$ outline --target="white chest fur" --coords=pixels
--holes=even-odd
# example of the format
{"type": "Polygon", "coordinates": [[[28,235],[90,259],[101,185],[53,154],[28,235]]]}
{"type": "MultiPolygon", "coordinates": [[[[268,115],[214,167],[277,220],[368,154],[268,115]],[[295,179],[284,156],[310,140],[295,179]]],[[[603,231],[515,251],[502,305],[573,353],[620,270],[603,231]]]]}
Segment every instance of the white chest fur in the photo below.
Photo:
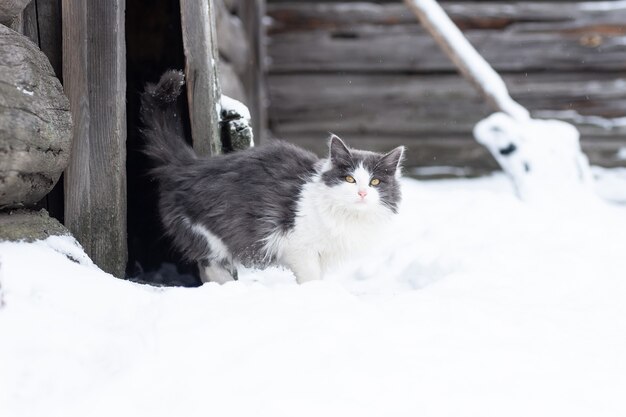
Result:
{"type": "Polygon", "coordinates": [[[377,241],[391,215],[390,211],[383,206],[376,200],[372,204],[356,207],[352,204],[341,204],[336,195],[329,195],[338,191],[318,181],[304,185],[298,206],[294,229],[282,242],[279,261],[293,270],[299,282],[303,282],[321,278],[328,268],[340,263],[350,256],[360,252],[369,247],[377,241]]]}

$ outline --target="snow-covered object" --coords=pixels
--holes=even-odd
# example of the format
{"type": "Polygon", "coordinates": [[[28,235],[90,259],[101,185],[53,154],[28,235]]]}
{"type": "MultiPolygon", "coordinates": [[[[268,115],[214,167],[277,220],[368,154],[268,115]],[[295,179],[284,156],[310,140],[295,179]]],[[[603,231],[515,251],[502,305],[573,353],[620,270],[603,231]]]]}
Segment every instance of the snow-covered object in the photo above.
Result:
{"type": "MultiPolygon", "coordinates": [[[[199,288],[157,288],[113,278],[88,262],[76,263],[81,251],[68,237],[31,243],[0,242],[0,268],[5,305],[0,311],[0,416],[7,417],[217,416],[222,417],[414,416],[547,417],[614,417],[626,415],[626,292],[624,244],[626,233],[626,207],[610,206],[597,201],[554,207],[525,204],[512,195],[509,181],[500,175],[482,179],[423,182],[404,180],[404,202],[387,241],[381,241],[375,252],[321,281],[298,286],[290,272],[274,268],[263,271],[241,271],[240,281],[224,285],[206,284],[199,288]]],[[[624,178],[614,189],[626,189],[624,178]]]]}
{"type": "Polygon", "coordinates": [[[450,18],[436,0],[405,0],[408,6],[417,13],[421,23],[426,26],[435,39],[453,61],[457,67],[468,80],[475,84],[479,91],[485,95],[498,109],[511,115],[520,120],[529,119],[529,111],[511,98],[503,80],[499,75],[476,50],[450,18]]]}
{"type": "Polygon", "coordinates": [[[487,147],[505,172],[510,176],[520,197],[525,200],[549,200],[580,195],[589,196],[592,182],[592,177],[587,158],[582,152],[579,143],[579,132],[573,125],[557,120],[539,120],[535,119],[517,120],[503,113],[495,113],[477,124],[474,129],[474,136],[478,142],[487,147]]]}
{"type": "Polygon", "coordinates": [[[556,120],[531,120],[528,110],[512,99],[503,80],[497,73],[474,48],[435,0],[405,0],[460,71],[487,99],[501,113],[497,113],[478,123],[473,131],[477,141],[487,147],[514,183],[520,198],[528,200],[533,199],[549,200],[566,196],[589,196],[588,189],[591,183],[590,168],[586,157],[580,149],[579,134],[575,127],[564,122],[556,120]]]}
{"type": "Polygon", "coordinates": [[[220,100],[221,108],[222,112],[233,112],[237,114],[242,118],[250,122],[251,118],[250,112],[247,106],[241,102],[228,96],[222,94],[220,100]]]}
{"type": "Polygon", "coordinates": [[[222,124],[222,128],[225,132],[229,143],[224,144],[227,151],[233,151],[245,149],[254,146],[254,135],[252,127],[250,123],[251,119],[250,112],[246,105],[241,102],[223,94],[220,101],[221,109],[220,119],[222,124]]]}

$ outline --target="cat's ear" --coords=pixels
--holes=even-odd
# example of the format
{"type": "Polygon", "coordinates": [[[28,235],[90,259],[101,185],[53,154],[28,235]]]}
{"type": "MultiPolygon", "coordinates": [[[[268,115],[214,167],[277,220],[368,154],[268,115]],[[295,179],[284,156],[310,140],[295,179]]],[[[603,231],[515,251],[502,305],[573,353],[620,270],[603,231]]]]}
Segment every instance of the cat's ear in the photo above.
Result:
{"type": "Polygon", "coordinates": [[[351,160],[351,155],[350,151],[343,141],[337,136],[332,133],[329,142],[329,158],[331,162],[335,165],[342,165],[349,164],[351,160]]]}
{"type": "Polygon", "coordinates": [[[385,171],[390,172],[394,172],[397,178],[401,173],[401,167],[405,152],[405,146],[399,146],[381,157],[378,166],[382,167],[385,171]]]}

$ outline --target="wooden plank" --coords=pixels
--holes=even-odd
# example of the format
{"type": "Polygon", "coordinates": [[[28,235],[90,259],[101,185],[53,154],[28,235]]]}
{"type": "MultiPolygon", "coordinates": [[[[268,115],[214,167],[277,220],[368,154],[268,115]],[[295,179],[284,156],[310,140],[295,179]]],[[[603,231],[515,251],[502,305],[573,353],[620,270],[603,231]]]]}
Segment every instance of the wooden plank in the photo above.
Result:
{"type": "Polygon", "coordinates": [[[244,1],[242,0],[239,7],[239,11],[245,30],[250,48],[250,53],[246,72],[242,78],[248,100],[247,104],[251,112],[251,121],[256,143],[262,143],[265,138],[267,129],[267,108],[265,71],[266,53],[265,49],[266,39],[265,30],[263,22],[266,12],[265,0],[256,0],[244,1]]]}
{"type": "Polygon", "coordinates": [[[22,33],[22,13],[25,8],[31,0],[2,0],[0,3],[0,24],[7,26],[16,31],[22,33]]]}
{"type": "Polygon", "coordinates": [[[239,17],[231,14],[222,0],[214,0],[217,11],[216,31],[220,56],[232,66],[240,76],[245,73],[249,64],[249,58],[250,52],[249,41],[247,37],[242,23],[239,17]]]}
{"type": "MultiPolygon", "coordinates": [[[[477,121],[489,114],[490,110],[468,83],[454,74],[423,76],[372,74],[348,74],[340,75],[318,74],[299,75],[270,75],[269,80],[271,127],[278,133],[309,131],[323,132],[339,130],[354,132],[392,132],[396,134],[414,134],[420,132],[469,132],[477,121]]],[[[504,78],[513,96],[533,112],[551,110],[574,111],[584,115],[606,118],[618,118],[626,114],[626,75],[616,74],[550,74],[543,73],[523,75],[510,74],[504,78]]],[[[621,127],[610,134],[616,135],[626,133],[621,127]]]]}
{"type": "Polygon", "coordinates": [[[22,13],[22,31],[21,33],[28,37],[31,41],[37,45],[39,45],[39,37],[37,21],[37,7],[36,0],[32,0],[24,9],[22,13]]]}
{"type": "MultiPolygon", "coordinates": [[[[339,71],[362,72],[419,72],[454,71],[454,67],[436,46],[434,41],[419,25],[405,6],[400,4],[345,3],[317,3],[287,4],[273,4],[268,11],[272,19],[269,51],[271,72],[335,72],[339,71]]],[[[626,65],[626,6],[613,10],[593,9],[586,3],[570,3],[565,14],[560,3],[445,3],[446,9],[478,50],[498,71],[523,72],[545,70],[581,71],[585,70],[622,71],[626,65]]]]}
{"type": "MultiPolygon", "coordinates": [[[[385,146],[386,138],[451,138],[472,140],[472,130],[475,123],[490,113],[490,109],[467,82],[455,75],[412,76],[408,75],[362,74],[331,75],[327,74],[273,75],[269,77],[270,106],[269,111],[270,125],[276,136],[297,141],[309,137],[325,138],[329,131],[345,136],[378,138],[379,146],[385,146]]],[[[514,98],[531,110],[535,117],[552,117],[556,115],[575,124],[581,132],[584,145],[591,149],[598,143],[603,143],[605,151],[598,153],[594,162],[610,166],[626,163],[614,159],[616,150],[626,145],[626,120],[621,119],[626,112],[626,77],[619,74],[583,74],[547,74],[509,75],[504,78],[514,98]],[[615,126],[609,127],[610,119],[618,118],[615,126]],[[576,115],[592,116],[585,119],[576,115]]]]}
{"type": "Polygon", "coordinates": [[[219,128],[220,110],[219,101],[221,94],[219,85],[217,64],[219,59],[217,43],[214,0],[180,0],[184,50],[186,62],[185,72],[193,145],[196,152],[202,155],[216,155],[221,153],[220,132],[219,128]]]}
{"type": "MultiPolygon", "coordinates": [[[[51,64],[57,76],[61,76],[62,57],[61,54],[61,33],[60,0],[32,0],[26,7],[22,13],[22,18],[23,34],[37,44],[47,57],[51,64]]],[[[46,209],[51,215],[60,221],[64,221],[63,198],[63,183],[62,178],[55,186],[37,205],[46,209]]]]}
{"type": "Polygon", "coordinates": [[[39,37],[39,44],[40,48],[47,56],[57,76],[62,77],[62,47],[61,10],[61,0],[34,0],[37,5],[37,22],[39,37]]]}
{"type": "Polygon", "coordinates": [[[126,225],[126,171],[125,167],[126,115],[125,99],[126,85],[125,75],[124,0],[113,0],[105,2],[85,2],[81,0],[63,0],[63,60],[64,88],[70,100],[74,124],[74,140],[70,164],[65,174],[65,223],[99,267],[119,277],[124,276],[127,258],[126,225]]]}
{"type": "MultiPolygon", "coordinates": [[[[487,149],[474,140],[470,133],[460,134],[438,135],[434,134],[413,136],[388,134],[376,135],[333,132],[338,134],[352,147],[380,152],[384,152],[401,145],[407,148],[404,165],[406,173],[410,174],[415,168],[448,166],[461,168],[456,175],[480,175],[501,169],[487,149]]],[[[583,135],[581,142],[582,149],[592,164],[607,167],[626,167],[626,161],[619,156],[619,151],[625,146],[623,142],[591,136],[583,135]]],[[[276,136],[311,150],[322,156],[326,155],[328,133],[324,132],[314,133],[301,132],[287,136],[276,136]]]]}

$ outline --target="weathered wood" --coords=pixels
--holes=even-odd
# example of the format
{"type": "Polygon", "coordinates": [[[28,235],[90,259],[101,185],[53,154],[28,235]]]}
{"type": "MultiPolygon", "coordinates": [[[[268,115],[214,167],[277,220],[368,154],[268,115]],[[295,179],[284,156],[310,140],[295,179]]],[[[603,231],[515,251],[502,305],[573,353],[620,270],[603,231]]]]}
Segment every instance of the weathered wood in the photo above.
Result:
{"type": "MultiPolygon", "coordinates": [[[[398,72],[416,72],[455,71],[453,64],[438,49],[433,39],[416,23],[410,11],[402,4],[342,3],[307,3],[299,4],[277,3],[269,6],[268,13],[272,18],[269,53],[272,72],[340,71],[365,72],[379,71],[398,72]]],[[[588,3],[567,3],[567,13],[563,12],[563,5],[555,2],[525,3],[445,3],[444,7],[458,26],[462,28],[470,41],[497,71],[522,72],[547,69],[573,71],[593,70],[606,71],[622,71],[626,65],[626,45],[623,40],[626,33],[626,7],[605,10],[591,7],[588,3]]]]}
{"type": "Polygon", "coordinates": [[[67,165],[71,146],[71,118],[68,100],[46,57],[30,40],[0,24],[0,208],[27,206],[33,205],[50,191],[67,165]]]}
{"type": "Polygon", "coordinates": [[[220,87],[223,94],[247,104],[248,101],[246,97],[245,90],[242,82],[232,66],[228,63],[220,60],[218,64],[218,68],[220,87]]]}
{"type": "Polygon", "coordinates": [[[246,71],[249,64],[250,46],[249,48],[248,40],[241,21],[238,17],[231,14],[222,0],[214,0],[217,11],[216,30],[220,58],[223,58],[232,65],[238,75],[242,76],[246,71]]]}
{"type": "MultiPolygon", "coordinates": [[[[41,50],[46,55],[52,66],[57,77],[61,77],[61,68],[62,64],[61,49],[61,37],[60,0],[32,0],[22,13],[23,33],[31,39],[41,50]]],[[[62,181],[58,181],[54,188],[36,205],[46,209],[51,215],[63,221],[63,185],[62,181]]]]}
{"type": "Polygon", "coordinates": [[[220,109],[219,102],[221,92],[219,86],[217,64],[219,60],[217,47],[216,24],[216,12],[214,0],[181,0],[181,18],[186,66],[185,71],[193,144],[194,149],[201,155],[215,155],[221,153],[220,131],[219,126],[220,109]]]}
{"type": "Polygon", "coordinates": [[[32,0],[24,9],[22,13],[22,22],[21,33],[28,37],[32,42],[39,46],[39,35],[37,21],[37,4],[36,0],[32,0]]]}
{"type": "MultiPolygon", "coordinates": [[[[413,76],[409,75],[359,74],[332,75],[328,74],[300,74],[296,75],[270,75],[269,82],[271,103],[270,118],[273,128],[280,132],[346,130],[357,132],[386,132],[414,134],[418,132],[453,131],[467,132],[479,120],[489,113],[489,109],[468,83],[456,75],[413,76]]],[[[540,73],[524,75],[511,74],[504,77],[513,96],[533,112],[548,110],[576,111],[583,115],[592,115],[608,118],[622,117],[626,112],[626,76],[618,74],[552,74],[540,73]]]]}
{"type": "Polygon", "coordinates": [[[124,275],[127,258],[126,225],[126,170],[125,166],[126,116],[125,96],[126,90],[125,67],[124,14],[125,0],[111,0],[104,2],[86,2],[82,0],[63,0],[63,70],[64,86],[70,100],[74,122],[74,140],[71,161],[65,175],[65,223],[97,265],[106,271],[120,277],[124,275]]]}
{"type": "MultiPolygon", "coordinates": [[[[466,81],[454,74],[423,76],[374,74],[370,75],[358,74],[333,75],[329,74],[295,74],[291,75],[270,75],[269,80],[271,126],[276,135],[291,140],[306,136],[326,137],[328,131],[355,136],[378,137],[384,148],[389,138],[463,138],[473,142],[471,132],[475,123],[490,113],[490,109],[466,81]]],[[[626,122],[609,127],[610,120],[582,120],[574,114],[599,116],[604,119],[619,118],[626,114],[626,77],[619,74],[544,74],[512,75],[504,77],[513,97],[532,111],[534,117],[560,117],[574,123],[581,132],[584,148],[589,149],[600,141],[613,153],[624,144],[623,139],[626,135],[626,122]],[[549,110],[562,111],[556,115],[549,110]]],[[[606,165],[620,164],[613,156],[606,157],[606,165]]],[[[597,163],[602,161],[591,159],[597,163]]]]}
{"type": "Polygon", "coordinates": [[[15,19],[19,19],[22,12],[31,0],[0,0],[0,24],[7,26],[12,26],[15,19]]]}
{"type": "Polygon", "coordinates": [[[36,1],[37,13],[37,23],[39,38],[39,44],[40,48],[47,56],[57,76],[62,78],[62,41],[61,14],[61,0],[32,0],[36,1]]]}
{"type": "Polygon", "coordinates": [[[459,29],[435,0],[405,0],[406,5],[412,10],[422,25],[437,43],[446,56],[452,61],[457,69],[477,90],[491,106],[494,111],[502,112],[519,121],[529,119],[529,112],[518,103],[511,98],[506,85],[499,74],[493,69],[468,41],[459,29]]]}
{"type": "Polygon", "coordinates": [[[247,36],[250,47],[250,54],[246,72],[243,77],[243,81],[246,95],[248,100],[245,104],[249,107],[252,119],[251,122],[257,143],[262,143],[266,134],[267,126],[267,108],[265,71],[266,53],[265,48],[266,40],[265,29],[263,21],[266,13],[266,9],[265,0],[255,0],[245,1],[241,0],[239,11],[247,36]]]}
{"type": "MultiPolygon", "coordinates": [[[[353,147],[381,152],[386,152],[398,146],[405,146],[407,150],[404,163],[406,173],[410,173],[415,167],[448,166],[463,167],[465,173],[469,175],[478,175],[497,170],[499,167],[487,149],[470,138],[460,135],[418,137],[414,136],[357,134],[348,132],[336,131],[338,135],[353,147]]],[[[328,137],[328,132],[310,133],[302,133],[286,136],[279,135],[278,138],[288,140],[293,143],[311,150],[321,156],[327,155],[328,149],[327,145],[328,137]]]]}

